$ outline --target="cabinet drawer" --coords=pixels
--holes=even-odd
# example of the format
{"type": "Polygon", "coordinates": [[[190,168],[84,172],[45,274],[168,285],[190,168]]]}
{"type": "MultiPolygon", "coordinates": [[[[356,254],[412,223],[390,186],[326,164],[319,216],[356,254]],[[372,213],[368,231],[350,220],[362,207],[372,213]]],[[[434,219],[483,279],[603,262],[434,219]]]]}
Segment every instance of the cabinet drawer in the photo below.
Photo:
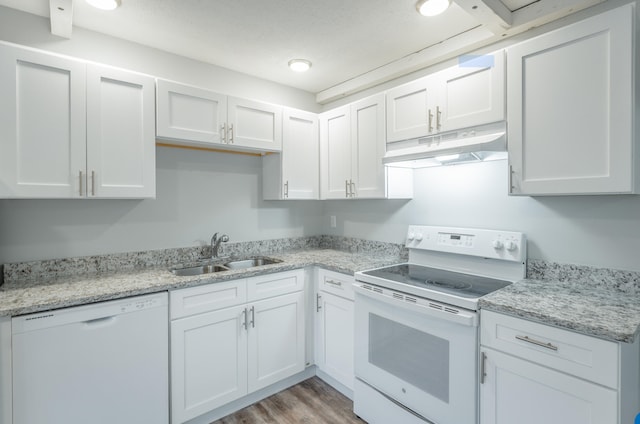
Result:
{"type": "Polygon", "coordinates": [[[249,278],[247,287],[248,293],[248,301],[253,301],[291,293],[304,289],[304,269],[299,269],[291,271],[272,274],[249,278]]]}
{"type": "Polygon", "coordinates": [[[607,341],[566,330],[510,316],[483,310],[481,314],[481,344],[537,363],[594,382],[616,389],[618,388],[619,347],[617,343],[607,341]]]}
{"type": "Polygon", "coordinates": [[[176,290],[170,292],[170,316],[172,320],[179,318],[211,311],[242,304],[247,302],[247,286],[246,279],[240,279],[231,281],[209,284],[202,286],[176,290]]]}
{"type": "Polygon", "coordinates": [[[318,290],[334,294],[341,297],[351,300],[354,300],[354,292],[353,287],[354,277],[349,275],[321,269],[318,272],[318,290]]]}

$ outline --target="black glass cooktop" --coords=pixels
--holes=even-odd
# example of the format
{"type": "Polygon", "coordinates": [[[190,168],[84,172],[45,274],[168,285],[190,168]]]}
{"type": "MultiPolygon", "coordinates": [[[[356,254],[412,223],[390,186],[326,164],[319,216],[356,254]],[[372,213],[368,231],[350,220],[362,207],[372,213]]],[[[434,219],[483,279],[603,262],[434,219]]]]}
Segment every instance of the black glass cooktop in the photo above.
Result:
{"type": "Polygon", "coordinates": [[[427,289],[469,298],[478,298],[511,284],[511,282],[507,281],[468,274],[449,271],[412,264],[401,264],[363,272],[363,274],[413,286],[417,288],[427,289]]]}

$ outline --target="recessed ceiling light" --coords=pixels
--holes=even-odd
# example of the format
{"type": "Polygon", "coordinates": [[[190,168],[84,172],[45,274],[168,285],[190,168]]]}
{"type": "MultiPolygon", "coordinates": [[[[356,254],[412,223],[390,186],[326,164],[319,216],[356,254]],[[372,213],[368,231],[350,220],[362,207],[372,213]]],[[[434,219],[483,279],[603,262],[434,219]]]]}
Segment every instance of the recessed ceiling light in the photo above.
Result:
{"type": "Polygon", "coordinates": [[[86,0],[87,3],[96,8],[103,10],[113,10],[120,6],[121,2],[121,0],[86,0]]]}
{"type": "Polygon", "coordinates": [[[444,12],[449,6],[451,2],[450,0],[419,0],[417,4],[416,3],[416,8],[421,15],[426,16],[435,16],[440,14],[444,12]]]}
{"type": "Polygon", "coordinates": [[[311,66],[311,62],[307,60],[301,59],[293,59],[288,62],[288,67],[289,65],[290,69],[296,72],[305,72],[309,70],[311,66]]]}

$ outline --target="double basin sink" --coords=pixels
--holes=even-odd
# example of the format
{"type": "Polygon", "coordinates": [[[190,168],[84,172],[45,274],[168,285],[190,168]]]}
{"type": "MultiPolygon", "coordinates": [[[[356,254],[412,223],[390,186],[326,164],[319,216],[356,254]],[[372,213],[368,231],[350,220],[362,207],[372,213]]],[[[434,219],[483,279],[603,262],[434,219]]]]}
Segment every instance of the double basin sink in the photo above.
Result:
{"type": "Polygon", "coordinates": [[[174,275],[181,276],[195,276],[199,275],[226,271],[238,269],[244,269],[283,262],[281,260],[272,258],[258,256],[242,260],[235,260],[222,263],[208,263],[191,266],[179,267],[171,268],[170,270],[174,275]]]}

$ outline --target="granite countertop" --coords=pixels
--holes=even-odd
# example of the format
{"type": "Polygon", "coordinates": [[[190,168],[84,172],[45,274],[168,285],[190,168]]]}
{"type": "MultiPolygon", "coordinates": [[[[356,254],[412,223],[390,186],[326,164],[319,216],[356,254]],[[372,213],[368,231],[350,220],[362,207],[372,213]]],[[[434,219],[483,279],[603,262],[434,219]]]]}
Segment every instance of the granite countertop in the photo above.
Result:
{"type": "Polygon", "coordinates": [[[402,261],[398,255],[379,253],[353,253],[330,249],[316,249],[294,252],[265,255],[284,262],[247,269],[233,270],[197,276],[175,276],[165,267],[129,271],[118,273],[102,273],[95,275],[82,275],[70,277],[55,277],[48,280],[17,279],[0,286],[0,316],[13,316],[78,305],[168,290],[195,286],[312,266],[319,266],[323,268],[347,274],[352,274],[357,271],[394,264],[402,261]]]}
{"type": "Polygon", "coordinates": [[[480,308],[508,314],[612,341],[632,343],[636,339],[640,325],[640,294],[634,285],[619,284],[624,280],[608,281],[608,278],[593,275],[589,278],[547,279],[525,279],[483,297],[479,302],[480,308]]]}

